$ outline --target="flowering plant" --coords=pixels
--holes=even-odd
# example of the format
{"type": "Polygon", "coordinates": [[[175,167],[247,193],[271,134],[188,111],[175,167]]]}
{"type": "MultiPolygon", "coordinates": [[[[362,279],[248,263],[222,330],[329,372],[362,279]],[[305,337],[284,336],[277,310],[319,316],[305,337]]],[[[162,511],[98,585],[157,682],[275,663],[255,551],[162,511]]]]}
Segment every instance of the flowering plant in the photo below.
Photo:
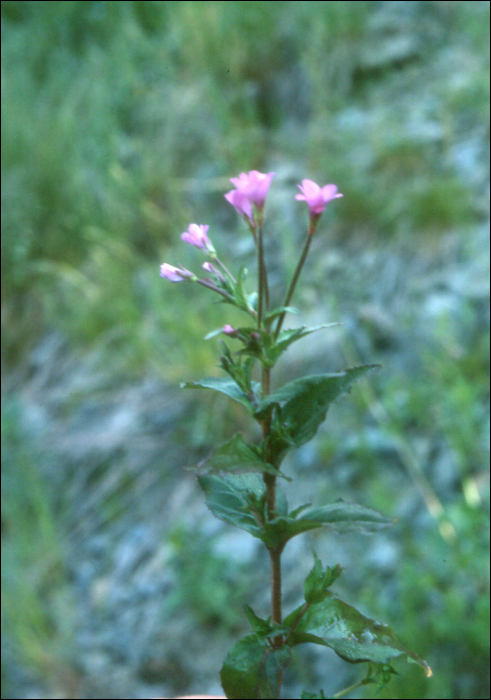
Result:
{"type": "MultiPolygon", "coordinates": [[[[235,188],[224,196],[243,218],[253,235],[257,252],[257,292],[249,293],[245,285],[246,271],[243,266],[235,277],[218,256],[208,236],[209,226],[193,224],[181,236],[184,241],[203,250],[208,259],[202,266],[209,275],[202,279],[188,270],[165,264],[161,265],[161,275],[172,282],[191,281],[206,287],[221,297],[220,301],[238,308],[249,318],[244,325],[236,328],[228,323],[207,337],[221,334],[239,343],[239,349],[233,353],[226,341],[221,340],[220,366],[226,375],[182,384],[186,388],[202,388],[222,393],[241,404],[260,427],[261,437],[257,444],[249,443],[239,433],[217,448],[211,456],[197,466],[198,480],[212,514],[230,525],[241,528],[262,541],[269,553],[271,564],[271,615],[266,618],[259,617],[247,604],[243,608],[253,631],[234,645],[225,660],[221,673],[222,686],[228,698],[279,698],[284,674],[296,645],[308,643],[329,647],[348,663],[367,663],[367,675],[353,686],[334,695],[340,698],[356,687],[371,683],[383,687],[395,672],[391,664],[395,657],[403,656],[421,665],[428,675],[432,673],[425,661],[402,645],[388,626],[368,618],[333,594],[330,589],[342,572],[340,564],[325,567],[315,553],[313,567],[306,577],[303,604],[285,616],[282,608],[281,555],[289,540],[309,530],[326,527],[337,533],[359,530],[370,533],[393,525],[395,521],[367,507],[343,501],[314,507],[309,504],[290,508],[278,482],[292,479],[281,470],[287,451],[300,447],[314,437],[330,406],[341,394],[348,393],[355,382],[378,369],[378,365],[357,366],[332,374],[320,374],[298,378],[271,392],[271,373],[278,359],[296,341],[326,326],[282,329],[320,217],[329,202],[342,196],[332,184],[321,187],[311,180],[303,180],[296,198],[308,204],[309,224],[302,252],[281,306],[272,309],[263,246],[264,203],[275,174],[252,171],[230,180],[235,188]]],[[[304,698],[325,698],[322,691],[316,695],[304,693],[304,698]]]]}

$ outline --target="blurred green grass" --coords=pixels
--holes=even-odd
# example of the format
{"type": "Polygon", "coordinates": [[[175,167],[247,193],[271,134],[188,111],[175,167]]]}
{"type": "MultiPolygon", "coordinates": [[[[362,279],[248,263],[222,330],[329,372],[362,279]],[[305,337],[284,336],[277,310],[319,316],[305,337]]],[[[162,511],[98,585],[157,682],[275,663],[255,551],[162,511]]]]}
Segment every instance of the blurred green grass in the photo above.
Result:
{"type": "MultiPolygon", "coordinates": [[[[23,376],[30,352],[45,335],[58,332],[75,352],[101,348],[101,363],[117,376],[142,377],[149,371],[171,381],[214,371],[214,346],[200,342],[209,329],[223,324],[222,311],[189,287],[176,289],[159,279],[157,265],[164,261],[196,266],[195,255],[179,246],[179,235],[193,219],[212,224],[213,240],[225,250],[239,226],[223,199],[229,177],[247,169],[278,170],[278,190],[309,176],[321,182],[336,182],[346,197],[329,221],[332,240],[357,247],[393,245],[413,251],[440,246],[445,237],[470,238],[489,214],[489,2],[140,2],[2,2],[2,355],[6,371],[23,376]]],[[[431,345],[420,349],[426,383],[418,383],[410,373],[390,380],[383,387],[386,404],[397,413],[399,434],[444,434],[460,467],[452,508],[463,529],[476,544],[467,561],[456,552],[449,565],[457,580],[463,565],[480,572],[483,562],[481,506],[469,505],[474,481],[487,457],[480,436],[486,417],[489,335],[474,322],[467,325],[471,338],[461,341],[459,328],[435,329],[431,345]],[[431,408],[434,395],[439,397],[437,417],[431,408]]],[[[23,662],[49,676],[60,672],[67,630],[58,630],[49,613],[65,595],[63,559],[56,529],[61,517],[28,449],[29,437],[18,439],[18,420],[8,410],[1,422],[10,448],[5,463],[6,596],[11,600],[12,585],[28,571],[32,582],[20,589],[5,622],[8,636],[22,650],[23,662]]],[[[407,535],[405,566],[398,579],[401,590],[400,635],[417,649],[419,627],[424,624],[428,649],[437,646],[441,655],[440,697],[486,697],[485,681],[464,679],[466,669],[452,672],[455,654],[451,639],[469,601],[465,586],[454,585],[438,622],[418,614],[428,589],[443,585],[428,562],[441,545],[428,538],[422,558],[407,535]],[[430,570],[422,578],[418,566],[430,570]]],[[[486,610],[474,607],[464,666],[478,668],[486,653],[486,610]]],[[[276,207],[288,254],[296,248],[289,233],[304,223],[296,209],[276,207]]],[[[413,673],[395,687],[400,697],[430,697],[413,673]]],[[[391,499],[372,463],[373,491],[383,508],[391,499]]],[[[277,262],[279,279],[291,268],[291,254],[277,262]]],[[[362,401],[349,418],[361,421],[367,405],[362,401]]],[[[232,243],[232,254],[247,261],[247,252],[232,243]]],[[[357,457],[373,463],[365,449],[357,457]]],[[[327,441],[320,450],[336,452],[327,441]]]]}

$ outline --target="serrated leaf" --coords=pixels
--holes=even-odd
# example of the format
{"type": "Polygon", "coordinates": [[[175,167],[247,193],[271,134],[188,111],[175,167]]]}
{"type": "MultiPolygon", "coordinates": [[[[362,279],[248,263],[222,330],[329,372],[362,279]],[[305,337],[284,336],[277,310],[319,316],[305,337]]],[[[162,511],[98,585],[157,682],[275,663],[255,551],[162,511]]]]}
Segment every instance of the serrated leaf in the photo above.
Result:
{"type": "Polygon", "coordinates": [[[395,669],[389,664],[374,664],[376,665],[368,664],[368,672],[367,676],[363,682],[363,685],[368,685],[373,684],[377,685],[377,692],[383,689],[390,681],[393,675],[399,675],[395,669]]]}
{"type": "Polygon", "coordinates": [[[377,531],[394,525],[398,520],[386,517],[374,510],[370,508],[353,503],[347,502],[340,499],[336,502],[328,505],[317,508],[312,508],[306,511],[298,518],[298,522],[305,521],[327,526],[338,533],[342,534],[356,530],[360,530],[369,533],[377,531]]]}
{"type": "MultiPolygon", "coordinates": [[[[255,411],[251,398],[247,393],[243,392],[233,380],[228,378],[211,377],[205,379],[193,382],[187,382],[181,383],[181,388],[202,389],[210,389],[225,394],[234,400],[242,404],[251,412],[255,411]]],[[[254,384],[253,388],[255,391],[258,385],[254,384]]]]}
{"type": "Polygon", "coordinates": [[[267,634],[271,631],[271,620],[270,616],[267,620],[260,618],[248,604],[243,604],[243,608],[246,616],[248,620],[251,625],[252,631],[260,636],[263,636],[267,634]]]}
{"type": "MultiPolygon", "coordinates": [[[[335,651],[339,656],[350,663],[369,662],[377,664],[389,664],[392,658],[403,656],[420,665],[425,671],[427,676],[431,676],[431,670],[424,660],[401,644],[389,626],[366,617],[353,607],[329,594],[324,600],[307,608],[294,630],[289,642],[293,645],[309,642],[329,647],[335,651]]],[[[300,606],[284,620],[284,624],[291,627],[297,620],[304,606],[300,606]]]]}
{"type": "Polygon", "coordinates": [[[319,427],[325,419],[329,406],[342,394],[349,392],[354,382],[379,368],[381,365],[367,365],[348,369],[335,374],[313,375],[292,381],[264,399],[258,407],[255,416],[260,418],[266,414],[271,405],[278,404],[282,407],[282,419],[286,430],[297,448],[314,437],[319,427]]]}
{"type": "Polygon", "coordinates": [[[233,438],[219,446],[212,454],[209,458],[199,463],[196,468],[200,473],[204,474],[231,473],[229,474],[260,473],[267,473],[290,480],[272,465],[262,461],[249,445],[244,440],[240,434],[236,434],[233,438]]]}
{"type": "Polygon", "coordinates": [[[221,671],[221,682],[227,698],[236,700],[249,699],[273,699],[278,697],[279,687],[284,671],[291,659],[291,648],[286,645],[278,649],[273,649],[266,640],[261,639],[254,633],[243,638],[236,643],[227,656],[221,671]]]}
{"type": "Polygon", "coordinates": [[[328,566],[324,569],[323,564],[314,551],[314,565],[305,581],[305,600],[309,605],[318,603],[326,597],[328,588],[338,579],[342,572],[341,566],[337,564],[332,568],[328,566]]]}
{"type": "Polygon", "coordinates": [[[255,537],[262,539],[265,534],[257,514],[254,514],[251,504],[251,494],[258,499],[263,498],[265,491],[264,481],[256,474],[249,475],[220,477],[211,475],[198,477],[198,481],[205,495],[207,506],[216,517],[227,523],[245,530],[255,537]]]}
{"type": "Polygon", "coordinates": [[[273,638],[283,634],[289,634],[289,628],[277,623],[271,624],[271,618],[263,619],[257,616],[253,609],[248,604],[243,604],[243,608],[246,616],[250,622],[253,632],[263,639],[273,638]]]}

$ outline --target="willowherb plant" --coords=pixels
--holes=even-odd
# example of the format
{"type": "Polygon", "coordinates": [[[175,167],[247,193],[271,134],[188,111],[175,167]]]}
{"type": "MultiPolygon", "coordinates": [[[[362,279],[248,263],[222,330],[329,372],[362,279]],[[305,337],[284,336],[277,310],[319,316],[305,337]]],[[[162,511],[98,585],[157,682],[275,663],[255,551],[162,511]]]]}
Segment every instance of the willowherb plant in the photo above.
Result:
{"type": "MultiPolygon", "coordinates": [[[[367,675],[353,686],[337,693],[334,697],[341,697],[357,687],[372,683],[382,688],[395,672],[391,665],[393,658],[402,656],[421,665],[429,677],[432,673],[425,661],[402,645],[388,626],[368,618],[335,596],[330,589],[342,572],[340,564],[325,567],[315,554],[313,567],[305,581],[303,605],[284,616],[282,608],[281,557],[288,540],[307,531],[326,526],[338,533],[356,530],[373,533],[396,522],[369,508],[342,500],[323,506],[302,505],[291,510],[277,483],[279,479],[292,480],[280,470],[288,450],[300,447],[314,437],[330,406],[340,395],[349,392],[353,383],[378,369],[379,365],[358,366],[332,374],[319,374],[296,379],[271,392],[271,373],[280,356],[295,342],[315,331],[330,325],[283,329],[285,316],[293,310],[290,305],[319,220],[329,202],[342,196],[332,184],[321,187],[311,180],[304,179],[295,198],[308,203],[309,225],[302,252],[281,307],[270,309],[270,296],[263,247],[264,204],[274,175],[251,171],[231,180],[235,188],[225,195],[246,223],[254,239],[257,252],[257,292],[247,292],[245,285],[247,270],[243,266],[235,276],[218,256],[208,236],[209,226],[193,224],[181,236],[182,240],[202,250],[207,259],[202,268],[209,274],[201,279],[188,270],[165,264],[161,265],[161,275],[172,282],[193,281],[221,296],[220,302],[237,307],[249,317],[246,325],[235,328],[228,324],[206,337],[222,334],[240,345],[233,353],[226,341],[221,340],[220,366],[227,376],[182,384],[187,388],[203,388],[223,393],[243,405],[260,427],[262,437],[258,444],[248,443],[240,433],[218,447],[210,457],[197,466],[198,480],[211,513],[227,523],[243,529],[262,541],[269,553],[271,564],[271,616],[261,619],[248,605],[243,606],[253,631],[237,642],[226,657],[221,673],[222,686],[228,698],[279,698],[284,674],[297,644],[311,643],[328,647],[349,663],[367,663],[367,675]]],[[[323,691],[318,694],[303,693],[303,698],[325,698],[323,691]]]]}

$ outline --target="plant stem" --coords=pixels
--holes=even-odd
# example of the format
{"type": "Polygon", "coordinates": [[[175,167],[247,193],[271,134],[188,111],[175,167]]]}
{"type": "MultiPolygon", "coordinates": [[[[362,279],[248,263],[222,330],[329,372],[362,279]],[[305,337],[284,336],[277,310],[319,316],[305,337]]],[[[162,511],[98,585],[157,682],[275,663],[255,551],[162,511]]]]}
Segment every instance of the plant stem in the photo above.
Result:
{"type": "Polygon", "coordinates": [[[196,282],[201,285],[216,292],[222,296],[229,301],[233,301],[232,296],[212,283],[211,281],[197,279],[196,282]]]}
{"type": "Polygon", "coordinates": [[[232,281],[233,283],[237,283],[233,275],[232,274],[221,260],[216,256],[212,257],[216,263],[220,266],[232,281]]]}
{"type": "Polygon", "coordinates": [[[310,607],[310,603],[305,603],[300,611],[298,616],[290,629],[290,631],[288,637],[287,642],[289,641],[302,618],[309,608],[310,607]]]}
{"type": "MultiPolygon", "coordinates": [[[[268,548],[271,564],[271,622],[281,624],[282,620],[282,595],[281,548],[268,548]]],[[[271,474],[263,473],[263,479],[266,486],[267,514],[269,520],[276,518],[276,477],[271,474]]],[[[262,373],[261,380],[263,397],[269,395],[270,391],[270,376],[271,372],[270,368],[262,367],[262,373]]],[[[262,431],[264,440],[269,437],[271,429],[270,419],[268,418],[262,424],[262,431]]],[[[283,637],[280,635],[272,640],[274,645],[278,649],[283,643],[283,637]]]]}
{"type": "Polygon", "coordinates": [[[261,330],[262,326],[264,292],[264,282],[265,278],[264,263],[263,242],[262,227],[261,223],[258,227],[257,236],[257,252],[258,260],[257,264],[258,270],[258,306],[257,321],[258,329],[261,330]]]}
{"type": "Polygon", "coordinates": [[[364,680],[362,680],[343,690],[337,693],[332,697],[334,698],[341,698],[360,687],[364,684],[364,680]]]}
{"type": "Polygon", "coordinates": [[[269,287],[267,273],[267,268],[265,264],[264,253],[263,223],[263,215],[261,212],[259,223],[259,236],[261,243],[261,266],[263,277],[263,282],[264,300],[266,313],[268,313],[270,308],[269,287]]]}
{"type": "MultiPolygon", "coordinates": [[[[283,306],[287,308],[292,298],[299,278],[309,251],[315,228],[315,223],[311,221],[306,241],[299,261],[290,284],[283,306]]],[[[275,333],[275,340],[277,339],[282,327],[286,313],[286,311],[284,311],[279,318],[275,333]]]]}

